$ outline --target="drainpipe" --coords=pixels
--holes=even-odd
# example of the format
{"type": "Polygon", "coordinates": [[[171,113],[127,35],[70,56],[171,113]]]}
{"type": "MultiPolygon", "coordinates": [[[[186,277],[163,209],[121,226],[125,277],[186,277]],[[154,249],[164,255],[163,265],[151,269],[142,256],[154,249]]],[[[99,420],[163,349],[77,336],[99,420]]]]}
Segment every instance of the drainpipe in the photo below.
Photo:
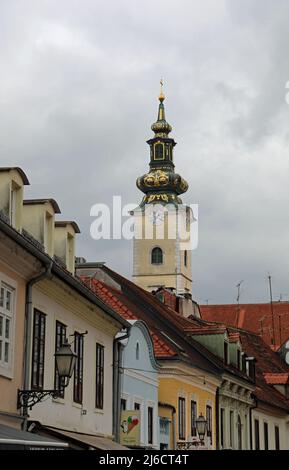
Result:
{"type": "MultiPolygon", "coordinates": [[[[29,389],[30,381],[31,359],[30,355],[31,349],[32,336],[33,322],[33,305],[32,296],[33,286],[44,279],[52,277],[51,270],[53,265],[53,261],[51,259],[50,263],[45,266],[45,270],[39,275],[33,278],[27,283],[26,290],[25,317],[25,323],[24,346],[24,359],[23,367],[24,373],[23,384],[25,390],[29,389]]],[[[27,425],[28,413],[24,417],[24,421],[22,426],[23,430],[27,430],[27,425]]]]}
{"type": "Polygon", "coordinates": [[[120,412],[121,386],[121,372],[123,351],[123,347],[121,341],[129,338],[130,334],[130,329],[126,332],[128,333],[113,339],[113,405],[113,410],[112,423],[114,440],[119,443],[120,439],[120,412]]]}

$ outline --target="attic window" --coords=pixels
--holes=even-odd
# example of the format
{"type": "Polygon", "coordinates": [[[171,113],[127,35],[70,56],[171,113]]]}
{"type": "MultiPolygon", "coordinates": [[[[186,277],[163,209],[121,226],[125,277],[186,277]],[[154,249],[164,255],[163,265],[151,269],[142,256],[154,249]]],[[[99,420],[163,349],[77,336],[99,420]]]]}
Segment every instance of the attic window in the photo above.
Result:
{"type": "Polygon", "coordinates": [[[246,357],[246,371],[248,376],[253,380],[255,380],[255,358],[253,357],[246,357]]]}
{"type": "Polygon", "coordinates": [[[224,345],[224,362],[227,366],[229,363],[229,346],[227,342],[225,340],[224,345]]]}
{"type": "Polygon", "coordinates": [[[241,366],[241,352],[238,348],[237,353],[237,366],[240,371],[242,367],[241,366]]]}

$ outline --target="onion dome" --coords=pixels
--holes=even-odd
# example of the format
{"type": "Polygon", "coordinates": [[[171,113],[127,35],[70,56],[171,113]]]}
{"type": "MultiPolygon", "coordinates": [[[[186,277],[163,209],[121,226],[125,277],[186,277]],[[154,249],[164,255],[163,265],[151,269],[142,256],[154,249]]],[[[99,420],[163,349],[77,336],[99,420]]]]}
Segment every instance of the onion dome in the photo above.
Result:
{"type": "Polygon", "coordinates": [[[140,206],[150,203],[161,203],[165,204],[169,203],[178,204],[183,204],[179,195],[187,191],[188,187],[188,183],[178,174],[174,172],[173,154],[173,150],[176,144],[173,138],[169,137],[172,128],[165,118],[165,111],[164,104],[165,96],[162,89],[163,83],[161,79],[161,89],[159,97],[158,120],[150,127],[156,135],[146,142],[150,145],[150,171],[137,179],[137,186],[145,195],[140,206]]]}

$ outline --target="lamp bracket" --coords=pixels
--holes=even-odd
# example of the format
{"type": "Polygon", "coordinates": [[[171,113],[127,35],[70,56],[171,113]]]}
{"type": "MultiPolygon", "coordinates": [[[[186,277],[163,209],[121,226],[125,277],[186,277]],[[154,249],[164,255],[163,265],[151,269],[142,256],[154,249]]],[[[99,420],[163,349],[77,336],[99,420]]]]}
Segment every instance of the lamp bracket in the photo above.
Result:
{"type": "Polygon", "coordinates": [[[26,409],[32,409],[32,407],[36,404],[40,402],[45,398],[49,396],[53,398],[58,398],[61,394],[61,390],[18,390],[17,405],[17,409],[21,408],[26,409]]]}

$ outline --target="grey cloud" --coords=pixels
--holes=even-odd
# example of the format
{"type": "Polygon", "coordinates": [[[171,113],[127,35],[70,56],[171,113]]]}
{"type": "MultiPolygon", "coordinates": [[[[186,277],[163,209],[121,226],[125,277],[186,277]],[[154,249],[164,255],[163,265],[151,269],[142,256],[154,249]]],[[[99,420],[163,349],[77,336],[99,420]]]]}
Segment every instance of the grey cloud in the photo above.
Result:
{"type": "Polygon", "coordinates": [[[285,101],[285,84],[289,77],[289,62],[287,54],[289,3],[281,0],[277,2],[253,0],[223,1],[219,0],[189,1],[148,1],[141,3],[133,1],[67,0],[5,1],[0,3],[0,145],[1,165],[21,165],[30,178],[31,186],[27,191],[27,197],[55,196],[60,205],[63,217],[78,220],[82,232],[78,239],[78,254],[90,259],[103,260],[126,275],[131,275],[132,244],[124,241],[93,241],[89,234],[91,206],[97,202],[111,203],[113,194],[120,194],[125,202],[140,202],[141,196],[135,185],[136,178],[148,169],[149,156],[146,141],[151,135],[150,126],[156,117],[159,78],[164,75],[167,119],[173,125],[173,135],[178,143],[175,153],[176,168],[191,184],[184,201],[199,204],[199,247],[193,254],[194,294],[199,301],[210,298],[210,302],[234,301],[237,281],[245,279],[242,301],[268,300],[266,274],[269,269],[273,276],[275,296],[288,291],[288,223],[287,216],[289,197],[287,188],[289,107],[285,101]]]}

